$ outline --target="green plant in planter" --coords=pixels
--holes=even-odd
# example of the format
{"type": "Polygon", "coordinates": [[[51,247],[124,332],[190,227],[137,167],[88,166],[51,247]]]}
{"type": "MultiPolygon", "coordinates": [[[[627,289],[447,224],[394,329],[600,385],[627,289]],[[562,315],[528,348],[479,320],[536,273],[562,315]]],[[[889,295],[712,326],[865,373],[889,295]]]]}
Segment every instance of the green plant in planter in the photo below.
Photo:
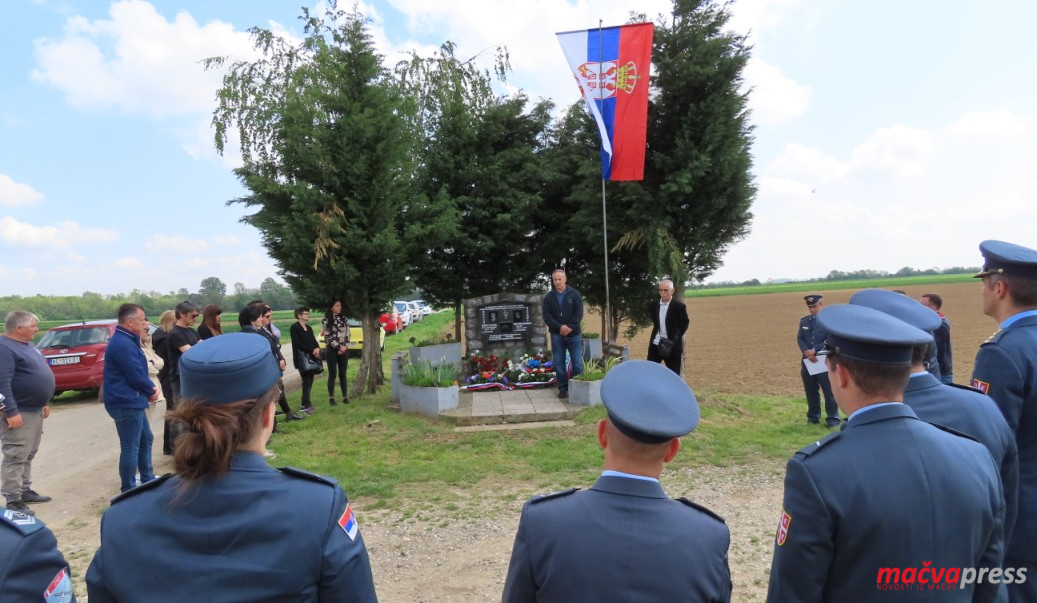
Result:
{"type": "Polygon", "coordinates": [[[595,332],[585,332],[581,334],[584,339],[600,339],[600,334],[595,332]]]}
{"type": "Polygon", "coordinates": [[[400,373],[402,381],[405,385],[419,387],[448,387],[457,383],[458,375],[458,370],[455,365],[446,363],[440,364],[434,364],[430,361],[425,360],[408,364],[402,368],[400,373]]]}
{"type": "Polygon", "coordinates": [[[437,339],[428,339],[418,340],[414,337],[410,337],[409,341],[412,347],[425,347],[435,345],[446,344],[455,342],[451,334],[446,334],[446,335],[437,339]]]}
{"type": "Polygon", "coordinates": [[[586,381],[602,380],[608,372],[622,361],[621,357],[609,357],[588,363],[584,366],[584,372],[572,378],[575,380],[586,381]]]}

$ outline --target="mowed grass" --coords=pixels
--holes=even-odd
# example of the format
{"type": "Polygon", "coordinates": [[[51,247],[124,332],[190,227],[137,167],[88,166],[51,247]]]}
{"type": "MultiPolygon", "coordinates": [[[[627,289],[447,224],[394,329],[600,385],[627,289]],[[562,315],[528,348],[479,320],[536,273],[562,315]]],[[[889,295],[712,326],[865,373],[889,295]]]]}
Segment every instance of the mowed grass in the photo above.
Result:
{"type": "Polygon", "coordinates": [[[688,298],[745,295],[753,295],[786,292],[806,292],[874,288],[896,289],[914,285],[934,285],[952,283],[968,282],[973,280],[972,273],[934,275],[829,281],[776,283],[751,286],[738,286],[688,290],[684,296],[688,298]]]}
{"type": "MultiPolygon", "coordinates": [[[[497,431],[458,431],[450,424],[391,410],[389,384],[378,394],[355,399],[347,406],[327,407],[325,374],[314,384],[313,399],[319,410],[313,417],[284,425],[288,433],[276,436],[270,446],[278,455],[275,464],[295,466],[339,479],[352,498],[362,500],[367,508],[413,509],[427,503],[429,493],[487,490],[487,483],[501,489],[506,484],[532,494],[573,486],[588,486],[602,470],[603,454],[596,441],[596,423],[606,415],[602,406],[580,411],[573,425],[497,431]]],[[[683,440],[683,449],[671,466],[678,467],[751,465],[757,462],[786,459],[796,450],[822,437],[828,431],[805,423],[805,400],[799,399],[697,392],[702,418],[699,428],[683,440]]],[[[386,338],[386,362],[393,351],[409,347],[408,338],[423,339],[451,326],[452,315],[441,312],[408,329],[403,335],[386,338]]],[[[292,408],[298,408],[300,392],[290,395],[292,408]]],[[[356,360],[350,362],[350,374],[355,371],[356,360]]],[[[388,362],[384,371],[389,382],[388,362]]]]}

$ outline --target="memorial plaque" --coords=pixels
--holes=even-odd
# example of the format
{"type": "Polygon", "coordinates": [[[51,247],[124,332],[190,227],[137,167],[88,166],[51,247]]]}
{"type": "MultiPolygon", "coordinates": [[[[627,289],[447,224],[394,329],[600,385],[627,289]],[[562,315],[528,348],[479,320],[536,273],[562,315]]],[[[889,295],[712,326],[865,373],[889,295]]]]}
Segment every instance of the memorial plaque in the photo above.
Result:
{"type": "Polygon", "coordinates": [[[467,353],[478,351],[483,354],[491,354],[516,359],[526,352],[544,349],[548,344],[547,332],[541,313],[543,294],[528,294],[503,293],[465,300],[465,338],[467,342],[467,353]]]}
{"type": "Polygon", "coordinates": [[[530,308],[525,304],[507,303],[484,306],[479,308],[480,324],[480,339],[488,347],[490,343],[510,341],[527,341],[532,325],[530,308]]]}

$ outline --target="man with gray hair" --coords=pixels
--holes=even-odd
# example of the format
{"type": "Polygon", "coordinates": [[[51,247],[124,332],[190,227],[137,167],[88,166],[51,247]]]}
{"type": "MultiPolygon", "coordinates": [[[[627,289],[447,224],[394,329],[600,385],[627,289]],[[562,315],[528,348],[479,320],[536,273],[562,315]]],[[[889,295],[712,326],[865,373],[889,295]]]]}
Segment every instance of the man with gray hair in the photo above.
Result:
{"type": "Polygon", "coordinates": [[[0,393],[3,399],[0,426],[0,443],[3,458],[0,464],[0,489],[6,501],[6,508],[31,515],[35,514],[26,504],[46,502],[52,499],[33,491],[31,481],[31,463],[40,445],[43,419],[49,417],[49,402],[54,395],[55,379],[46,359],[31,342],[38,331],[38,319],[34,314],[24,311],[12,311],[6,316],[4,333],[0,338],[0,393]]]}
{"type": "Polygon", "coordinates": [[[648,312],[653,324],[646,360],[653,362],[663,362],[671,370],[679,375],[681,371],[682,358],[684,346],[683,338],[690,324],[687,308],[680,300],[673,298],[675,284],[669,279],[662,279],[658,285],[659,301],[649,304],[648,312]]]}

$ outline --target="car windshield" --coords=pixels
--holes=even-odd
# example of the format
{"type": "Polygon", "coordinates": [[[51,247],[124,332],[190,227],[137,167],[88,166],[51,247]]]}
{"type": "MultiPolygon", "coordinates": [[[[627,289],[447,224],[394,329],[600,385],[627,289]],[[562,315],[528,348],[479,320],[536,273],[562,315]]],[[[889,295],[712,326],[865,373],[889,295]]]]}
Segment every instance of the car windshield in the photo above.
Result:
{"type": "Polygon", "coordinates": [[[399,302],[395,304],[397,311],[402,312],[407,310],[409,306],[401,302],[399,302]]]}
{"type": "Polygon", "coordinates": [[[108,338],[108,329],[104,327],[92,327],[79,329],[51,330],[46,333],[38,344],[38,349],[61,348],[70,348],[105,343],[108,338]]]}

